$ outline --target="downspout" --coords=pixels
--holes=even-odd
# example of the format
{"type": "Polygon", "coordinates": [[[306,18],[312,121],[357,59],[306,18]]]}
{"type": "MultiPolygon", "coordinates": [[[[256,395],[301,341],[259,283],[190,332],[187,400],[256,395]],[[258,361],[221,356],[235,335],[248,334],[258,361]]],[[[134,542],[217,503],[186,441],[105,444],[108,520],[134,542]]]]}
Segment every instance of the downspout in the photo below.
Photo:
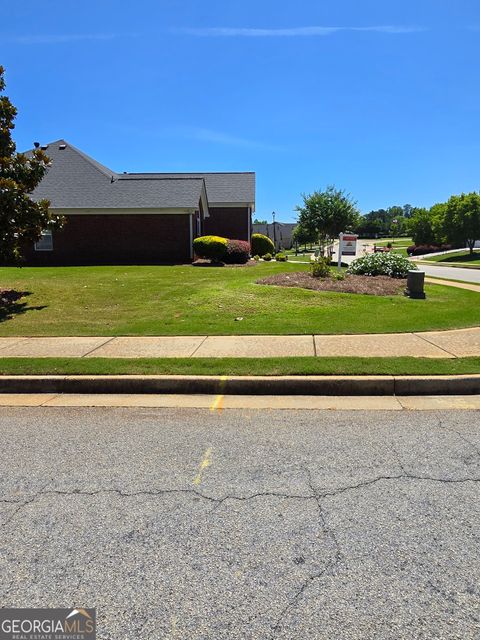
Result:
{"type": "Polygon", "coordinates": [[[190,217],[190,234],[189,232],[190,240],[190,258],[193,262],[193,216],[196,214],[190,214],[189,219],[190,217]]]}

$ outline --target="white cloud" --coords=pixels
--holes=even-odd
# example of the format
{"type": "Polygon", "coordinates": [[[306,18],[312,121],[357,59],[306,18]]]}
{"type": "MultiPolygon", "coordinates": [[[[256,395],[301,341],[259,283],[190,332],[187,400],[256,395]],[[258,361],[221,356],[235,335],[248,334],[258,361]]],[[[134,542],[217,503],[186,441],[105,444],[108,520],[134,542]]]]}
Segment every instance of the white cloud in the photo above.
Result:
{"type": "Polygon", "coordinates": [[[183,28],[174,30],[178,33],[189,35],[208,37],[299,37],[328,36],[340,32],[370,32],[390,34],[403,34],[421,32],[427,29],[417,26],[409,26],[381,25],[379,26],[353,27],[341,26],[332,27],[316,26],[270,29],[272,28],[244,28],[216,27],[194,28],[183,28]]]}
{"type": "Polygon", "coordinates": [[[41,35],[30,35],[3,37],[2,40],[17,44],[27,45],[44,44],[57,44],[70,43],[84,41],[105,41],[114,39],[119,37],[132,36],[134,34],[124,34],[124,36],[120,36],[117,34],[111,34],[94,33],[90,34],[63,34],[41,35]]]}

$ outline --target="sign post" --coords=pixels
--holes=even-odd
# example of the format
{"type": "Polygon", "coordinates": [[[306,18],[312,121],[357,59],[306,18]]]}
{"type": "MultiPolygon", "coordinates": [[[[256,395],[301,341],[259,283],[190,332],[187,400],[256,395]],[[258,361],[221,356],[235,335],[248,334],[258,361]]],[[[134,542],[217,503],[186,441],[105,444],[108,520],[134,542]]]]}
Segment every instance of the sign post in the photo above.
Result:
{"type": "Polygon", "coordinates": [[[338,259],[338,268],[340,271],[342,262],[343,240],[344,235],[342,231],[339,235],[339,240],[338,259]]]}

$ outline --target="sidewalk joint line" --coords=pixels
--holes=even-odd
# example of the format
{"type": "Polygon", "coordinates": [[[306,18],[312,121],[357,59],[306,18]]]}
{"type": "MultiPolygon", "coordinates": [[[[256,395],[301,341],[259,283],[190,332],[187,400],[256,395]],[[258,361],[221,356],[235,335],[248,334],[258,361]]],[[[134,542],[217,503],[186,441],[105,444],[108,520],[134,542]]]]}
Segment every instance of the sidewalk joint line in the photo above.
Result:
{"type": "Polygon", "coordinates": [[[453,357],[454,359],[458,359],[458,356],[453,353],[442,347],[441,347],[432,341],[426,338],[420,333],[412,333],[412,335],[414,335],[420,338],[426,342],[434,346],[453,357]]]}
{"type": "Polygon", "coordinates": [[[46,403],[59,397],[62,394],[56,393],[52,394],[49,394],[49,397],[38,405],[40,407],[42,407],[46,405],[46,403]]]}
{"type": "Polygon", "coordinates": [[[98,349],[108,344],[112,341],[118,337],[116,336],[114,336],[108,339],[104,342],[102,344],[98,345],[89,351],[80,356],[80,358],[83,358],[92,353],[98,349]]]}
{"type": "Polygon", "coordinates": [[[200,348],[204,343],[209,336],[205,336],[203,339],[194,350],[188,357],[190,358],[194,356],[194,355],[200,348]]]}
{"type": "MultiPolygon", "coordinates": [[[[25,337],[22,337],[14,338],[16,341],[9,345],[6,345],[2,347],[0,347],[0,351],[2,351],[6,349],[11,349],[9,348],[15,347],[21,343],[31,339],[30,335],[25,337]]],[[[7,338],[10,336],[2,336],[2,338],[7,338]]]]}
{"type": "Polygon", "coordinates": [[[313,345],[314,353],[314,357],[318,357],[316,345],[315,336],[316,335],[312,334],[313,345]]]}

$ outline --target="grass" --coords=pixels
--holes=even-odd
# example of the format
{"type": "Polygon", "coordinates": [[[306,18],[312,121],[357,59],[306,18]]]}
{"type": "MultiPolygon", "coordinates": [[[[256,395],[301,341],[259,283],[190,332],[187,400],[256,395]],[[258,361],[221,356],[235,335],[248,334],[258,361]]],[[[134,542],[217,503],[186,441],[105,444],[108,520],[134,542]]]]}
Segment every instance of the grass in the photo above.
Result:
{"type": "Polygon", "coordinates": [[[430,257],[426,256],[424,259],[428,261],[442,263],[466,263],[465,266],[476,265],[474,266],[480,265],[480,252],[476,251],[472,254],[468,251],[460,251],[458,252],[435,256],[430,257]]]}
{"type": "Polygon", "coordinates": [[[299,261],[300,262],[310,262],[311,253],[299,254],[296,257],[295,254],[288,254],[288,261],[291,262],[299,261]]]}
{"type": "Polygon", "coordinates": [[[430,284],[426,286],[427,300],[412,300],[403,296],[380,297],[258,285],[256,280],[276,273],[309,270],[309,265],[272,262],[237,268],[202,268],[189,265],[179,266],[28,267],[0,269],[0,287],[31,293],[10,306],[9,315],[4,311],[0,324],[0,336],[141,335],[341,334],[398,332],[469,327],[479,324],[478,293],[451,287],[430,284]]]}
{"type": "Polygon", "coordinates": [[[374,240],[358,240],[362,243],[368,242],[370,244],[375,244],[378,246],[387,246],[387,244],[392,243],[394,247],[401,246],[407,247],[413,244],[412,238],[408,237],[398,237],[394,238],[390,237],[391,238],[383,238],[378,240],[372,239],[374,240]]]}
{"type": "Polygon", "coordinates": [[[437,359],[404,357],[392,358],[372,358],[340,357],[325,358],[313,357],[287,357],[285,358],[200,358],[196,359],[186,358],[135,359],[79,358],[0,358],[0,375],[62,375],[116,375],[138,374],[189,375],[439,375],[480,374],[480,358],[437,359]]]}

